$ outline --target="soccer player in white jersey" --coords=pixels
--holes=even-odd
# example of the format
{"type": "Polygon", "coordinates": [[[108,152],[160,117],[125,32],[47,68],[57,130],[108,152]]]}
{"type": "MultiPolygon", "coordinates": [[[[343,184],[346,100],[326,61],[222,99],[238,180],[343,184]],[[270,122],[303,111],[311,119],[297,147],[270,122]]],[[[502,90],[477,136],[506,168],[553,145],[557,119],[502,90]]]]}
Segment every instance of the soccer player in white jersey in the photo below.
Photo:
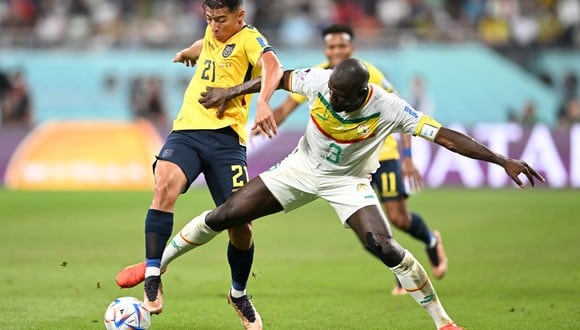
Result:
{"type": "MultiPolygon", "coordinates": [[[[525,187],[518,175],[523,173],[534,187],[534,179],[545,180],[524,161],[507,158],[492,151],[482,144],[459,132],[442,127],[437,121],[412,108],[402,99],[383,90],[380,86],[368,83],[369,73],[362,61],[352,58],[342,62],[332,71],[317,68],[285,71],[280,87],[309,97],[310,118],[306,131],[295,150],[276,166],[256,177],[237,191],[223,204],[211,211],[205,211],[185,225],[166,248],[162,258],[162,268],[183,253],[206,243],[223,230],[284,210],[288,212],[319,198],[328,201],[335,210],[344,226],[353,230],[366,248],[371,250],[397,277],[412,298],[429,313],[438,329],[461,329],[445,311],[424,269],[411,253],[400,246],[394,238],[379,201],[371,186],[370,175],[378,166],[378,154],[387,135],[397,131],[419,136],[468,157],[494,163],[504,168],[508,176],[521,187],[525,187]]],[[[227,89],[209,88],[200,101],[203,105],[223,110],[228,101],[243,94],[257,92],[261,81],[255,80],[227,89]]],[[[275,127],[268,122],[259,127],[270,136],[275,135],[275,127]]]]}
{"type": "MultiPolygon", "coordinates": [[[[409,196],[404,179],[408,180],[409,186],[415,190],[420,188],[422,184],[422,178],[412,159],[411,144],[411,135],[401,133],[400,138],[403,153],[399,153],[398,143],[394,134],[388,136],[385,140],[379,156],[379,167],[372,176],[371,182],[383,204],[386,215],[391,225],[406,233],[415,239],[423,243],[430,263],[433,277],[440,279],[446,274],[448,263],[440,231],[430,229],[426,221],[422,215],[409,209],[407,201],[409,196]]],[[[352,28],[347,25],[334,24],[323,29],[321,33],[326,61],[315,66],[316,68],[332,69],[339,63],[346,59],[354,56],[355,48],[354,42],[355,34],[352,28]]],[[[302,103],[309,101],[306,96],[289,92],[288,97],[272,111],[276,123],[279,127],[302,103]]],[[[369,82],[380,86],[388,92],[395,92],[394,86],[379,69],[370,63],[363,61],[369,72],[369,82]]],[[[391,292],[394,296],[407,293],[397,281],[391,292]]],[[[252,136],[263,133],[258,129],[253,129],[252,136]]]]}

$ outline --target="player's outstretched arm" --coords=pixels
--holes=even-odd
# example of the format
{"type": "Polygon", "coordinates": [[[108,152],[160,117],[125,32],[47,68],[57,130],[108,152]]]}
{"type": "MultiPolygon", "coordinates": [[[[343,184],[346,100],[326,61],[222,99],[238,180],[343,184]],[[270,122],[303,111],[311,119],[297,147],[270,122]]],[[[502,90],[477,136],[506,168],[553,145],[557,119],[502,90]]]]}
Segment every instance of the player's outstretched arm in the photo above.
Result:
{"type": "Polygon", "coordinates": [[[201,53],[203,43],[203,39],[200,39],[196,41],[190,46],[178,52],[174,57],[172,61],[175,63],[182,63],[189,67],[191,67],[195,65],[201,53]]]}
{"type": "MultiPolygon", "coordinates": [[[[201,97],[198,101],[206,108],[216,108],[225,110],[227,103],[234,98],[242,95],[251,94],[259,92],[262,84],[261,77],[257,77],[257,78],[232,87],[227,88],[207,87],[206,91],[201,93],[201,97]]],[[[293,70],[285,70],[282,77],[276,89],[284,89],[288,90],[288,82],[284,83],[284,81],[289,81],[290,74],[293,70]]]]}
{"type": "Polygon", "coordinates": [[[491,162],[503,167],[509,177],[523,189],[524,185],[518,177],[522,172],[528,179],[531,185],[535,186],[534,178],[545,183],[545,179],[524,161],[520,160],[511,159],[492,151],[484,145],[476,140],[460,132],[442,127],[438,132],[434,140],[434,142],[450,150],[471,158],[491,162]]]}
{"type": "Polygon", "coordinates": [[[266,135],[270,138],[277,134],[277,126],[269,102],[275,90],[276,90],[283,75],[283,69],[282,65],[273,51],[267,51],[262,54],[259,63],[262,69],[261,84],[260,92],[257,99],[256,113],[253,128],[254,130],[257,126],[264,131],[266,135]]]}

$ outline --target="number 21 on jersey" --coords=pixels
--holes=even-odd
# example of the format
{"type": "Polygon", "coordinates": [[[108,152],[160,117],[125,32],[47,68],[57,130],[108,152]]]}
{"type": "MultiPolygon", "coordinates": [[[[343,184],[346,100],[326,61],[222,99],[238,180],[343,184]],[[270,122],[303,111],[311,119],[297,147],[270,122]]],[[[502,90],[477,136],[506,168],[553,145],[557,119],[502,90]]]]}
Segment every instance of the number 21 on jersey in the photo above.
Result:
{"type": "Polygon", "coordinates": [[[212,82],[215,82],[215,62],[210,60],[206,59],[203,64],[203,70],[201,74],[201,79],[206,80],[208,80],[212,82]]]}

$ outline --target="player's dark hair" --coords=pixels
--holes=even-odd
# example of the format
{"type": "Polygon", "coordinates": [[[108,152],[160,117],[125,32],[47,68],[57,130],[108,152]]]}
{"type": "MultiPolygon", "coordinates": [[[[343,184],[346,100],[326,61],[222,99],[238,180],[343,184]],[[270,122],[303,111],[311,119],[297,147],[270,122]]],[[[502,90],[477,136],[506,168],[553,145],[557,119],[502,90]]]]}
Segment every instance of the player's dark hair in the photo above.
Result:
{"type": "Polygon", "coordinates": [[[337,24],[333,24],[323,29],[321,33],[322,38],[325,38],[327,34],[341,33],[345,33],[349,35],[352,41],[353,38],[354,40],[354,32],[352,28],[348,25],[337,24]]]}
{"type": "Polygon", "coordinates": [[[227,7],[230,12],[240,8],[243,4],[243,0],[204,0],[203,3],[203,8],[217,9],[225,7],[227,7]]]}
{"type": "Polygon", "coordinates": [[[337,86],[349,86],[358,90],[363,91],[367,87],[369,78],[369,72],[364,63],[359,60],[355,58],[350,58],[343,61],[336,66],[334,70],[332,79],[333,79],[337,86]]]}

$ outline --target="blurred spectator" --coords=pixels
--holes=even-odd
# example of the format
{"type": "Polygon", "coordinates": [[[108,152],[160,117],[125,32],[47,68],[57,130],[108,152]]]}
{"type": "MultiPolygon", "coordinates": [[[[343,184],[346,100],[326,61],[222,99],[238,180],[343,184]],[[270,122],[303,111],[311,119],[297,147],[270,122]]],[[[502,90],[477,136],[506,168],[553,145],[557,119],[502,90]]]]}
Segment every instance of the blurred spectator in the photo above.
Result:
{"type": "Polygon", "coordinates": [[[517,110],[510,107],[507,111],[507,121],[513,123],[519,124],[524,127],[532,127],[539,123],[540,121],[537,114],[536,104],[530,100],[526,102],[521,110],[517,110]]]}
{"type": "Polygon", "coordinates": [[[357,35],[364,39],[366,37],[379,35],[380,31],[381,23],[376,14],[377,5],[376,1],[337,0],[334,0],[332,9],[332,23],[352,26],[357,31],[357,35]]]}
{"type": "Polygon", "coordinates": [[[27,128],[32,127],[33,123],[32,118],[32,103],[26,79],[23,72],[19,69],[16,69],[11,72],[9,79],[9,87],[2,95],[0,107],[2,112],[2,127],[16,127],[27,128]]]}
{"type": "Polygon", "coordinates": [[[142,118],[149,121],[164,135],[169,132],[169,121],[164,99],[163,95],[162,80],[158,77],[153,75],[148,77],[138,76],[132,79],[130,87],[130,94],[132,114],[135,119],[142,118]]]}
{"type": "Polygon", "coordinates": [[[495,14],[487,13],[479,22],[477,28],[478,34],[481,39],[486,43],[492,46],[503,46],[507,44],[510,39],[510,31],[508,23],[506,19],[500,14],[495,14]]]}
{"type": "Polygon", "coordinates": [[[280,38],[291,46],[301,46],[306,45],[312,42],[312,38],[317,35],[316,28],[313,23],[315,21],[310,15],[310,4],[306,2],[286,13],[280,28],[280,38]]]}
{"type": "Polygon", "coordinates": [[[538,39],[541,45],[558,45],[562,39],[564,30],[562,24],[559,20],[557,16],[554,8],[546,8],[541,11],[538,18],[539,24],[539,28],[538,39]]]}
{"type": "Polygon", "coordinates": [[[563,88],[563,94],[564,102],[566,102],[570,99],[574,98],[578,96],[578,78],[575,72],[569,72],[565,75],[564,79],[563,88]]]}
{"type": "Polygon", "coordinates": [[[545,71],[542,71],[537,74],[537,75],[541,82],[545,85],[549,87],[554,87],[554,81],[552,76],[549,72],[545,71]]]}
{"type": "Polygon", "coordinates": [[[578,94],[578,76],[573,72],[568,72],[564,77],[562,88],[562,101],[557,114],[557,124],[559,129],[566,129],[575,123],[580,123],[580,98],[578,94]]]}
{"type": "Polygon", "coordinates": [[[425,82],[423,77],[419,75],[415,75],[412,80],[411,93],[409,100],[412,107],[430,116],[433,116],[435,111],[435,104],[429,95],[426,90],[425,82]]]}
{"type": "Polygon", "coordinates": [[[384,25],[391,29],[398,26],[401,26],[403,21],[410,16],[411,10],[410,6],[408,2],[404,0],[382,0],[378,6],[378,14],[381,20],[384,25]]]}
{"type": "Polygon", "coordinates": [[[512,107],[511,107],[507,109],[507,113],[506,120],[511,123],[518,123],[519,121],[519,117],[517,111],[512,107]]]}
{"type": "Polygon", "coordinates": [[[564,106],[563,112],[559,115],[558,120],[558,128],[564,130],[568,129],[574,124],[580,124],[580,98],[576,97],[569,100],[564,106]]]}
{"type": "MultiPolygon", "coordinates": [[[[261,27],[272,44],[283,47],[287,39],[291,45],[297,40],[285,38],[294,17],[286,15],[301,7],[297,18],[298,23],[319,27],[334,23],[351,24],[363,39],[368,39],[367,44],[377,44],[387,38],[400,40],[412,37],[420,40],[451,41],[478,40],[493,46],[532,45],[536,43],[549,46],[576,46],[580,44],[580,0],[574,0],[392,0],[283,0],[279,1],[259,0],[247,0],[247,22],[261,27]]],[[[81,47],[95,48],[152,47],[166,47],[172,44],[181,44],[190,39],[193,30],[198,34],[205,24],[200,0],[163,1],[159,0],[69,0],[65,1],[15,0],[0,0],[0,27],[2,31],[1,46],[16,47],[81,47]]]]}
{"type": "Polygon", "coordinates": [[[513,40],[517,46],[528,46],[537,42],[539,30],[539,24],[537,18],[535,17],[536,11],[536,7],[532,1],[521,1],[519,12],[510,19],[510,27],[512,31],[512,36],[513,40]]]}
{"type": "Polygon", "coordinates": [[[580,43],[580,1],[576,0],[559,0],[556,7],[558,18],[562,24],[564,29],[562,42],[564,46],[573,46],[574,44],[579,45],[580,43]]]}
{"type": "MultiPolygon", "coordinates": [[[[254,0],[255,7],[256,9],[253,17],[249,18],[252,24],[260,28],[261,31],[276,30],[278,29],[282,20],[283,15],[287,6],[285,6],[278,1],[264,0],[254,0]]],[[[269,39],[270,43],[272,43],[271,33],[266,33],[265,37],[269,39]]]]}
{"type": "Polygon", "coordinates": [[[527,127],[532,127],[536,125],[539,121],[537,116],[536,107],[535,103],[533,101],[529,101],[527,102],[526,102],[522,111],[521,116],[519,119],[519,122],[522,126],[527,127]]]}
{"type": "Polygon", "coordinates": [[[1,101],[4,97],[4,95],[6,95],[10,89],[12,85],[11,85],[9,77],[5,72],[1,71],[0,72],[0,99],[1,101]]]}
{"type": "Polygon", "coordinates": [[[112,94],[116,91],[118,78],[117,77],[114,73],[110,72],[111,73],[107,73],[103,79],[103,88],[106,94],[112,94]]]}
{"type": "Polygon", "coordinates": [[[362,21],[365,15],[360,5],[357,1],[349,0],[333,0],[334,4],[332,8],[332,19],[333,23],[345,25],[349,25],[355,27],[358,23],[362,21]]]}

